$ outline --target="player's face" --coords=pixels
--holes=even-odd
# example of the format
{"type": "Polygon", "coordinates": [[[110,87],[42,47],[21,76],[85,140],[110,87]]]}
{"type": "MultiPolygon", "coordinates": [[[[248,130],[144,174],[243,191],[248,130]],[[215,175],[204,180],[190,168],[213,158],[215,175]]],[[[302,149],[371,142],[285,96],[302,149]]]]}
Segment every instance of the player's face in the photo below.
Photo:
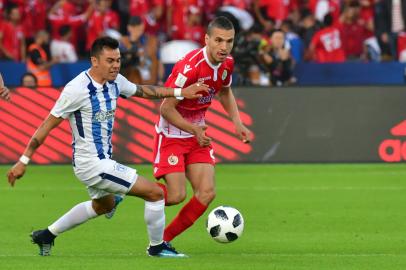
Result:
{"type": "Polygon", "coordinates": [[[100,57],[92,57],[92,64],[95,69],[103,80],[110,81],[115,80],[118,74],[120,69],[121,59],[120,52],[118,48],[116,49],[104,48],[99,56],[100,57]]]}
{"type": "Polygon", "coordinates": [[[227,56],[230,54],[233,47],[234,37],[235,32],[232,28],[232,30],[228,30],[217,28],[213,28],[210,35],[206,34],[205,39],[209,60],[214,64],[216,64],[225,61],[227,56]]]}

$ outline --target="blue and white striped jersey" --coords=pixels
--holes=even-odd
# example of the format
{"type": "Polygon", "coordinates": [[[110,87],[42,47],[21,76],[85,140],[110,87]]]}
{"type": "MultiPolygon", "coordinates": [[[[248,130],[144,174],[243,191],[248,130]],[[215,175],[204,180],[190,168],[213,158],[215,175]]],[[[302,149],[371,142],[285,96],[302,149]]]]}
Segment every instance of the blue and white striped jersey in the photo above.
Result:
{"type": "Polygon", "coordinates": [[[92,159],[110,159],[112,155],[112,135],[114,123],[115,112],[117,104],[117,100],[119,96],[128,97],[134,95],[137,90],[137,85],[128,81],[125,77],[119,74],[115,81],[107,82],[102,86],[91,78],[87,70],[81,73],[66,85],[51,112],[52,115],[56,117],[69,118],[73,139],[72,145],[73,149],[73,164],[77,163],[84,165],[92,159]]]}

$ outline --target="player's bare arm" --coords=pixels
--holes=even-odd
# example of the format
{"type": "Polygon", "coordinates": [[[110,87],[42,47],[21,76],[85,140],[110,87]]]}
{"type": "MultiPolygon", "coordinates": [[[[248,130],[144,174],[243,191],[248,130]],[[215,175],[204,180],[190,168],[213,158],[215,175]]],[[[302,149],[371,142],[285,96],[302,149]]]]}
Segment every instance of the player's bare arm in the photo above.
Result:
{"type": "Polygon", "coordinates": [[[4,85],[4,82],[2,77],[0,73],[0,97],[5,100],[7,101],[10,100],[10,92],[8,88],[4,85]]]}
{"type": "Polygon", "coordinates": [[[223,87],[221,91],[220,91],[218,95],[221,103],[223,107],[228,114],[235,126],[237,136],[245,143],[249,143],[251,140],[251,132],[241,121],[239,114],[238,108],[236,103],[235,98],[232,92],[231,87],[223,87]]]}
{"type": "Polygon", "coordinates": [[[202,97],[203,93],[208,93],[208,86],[204,84],[200,83],[196,83],[182,89],[170,88],[161,86],[143,85],[139,85],[139,86],[135,94],[135,96],[144,98],[149,99],[158,99],[168,97],[183,97],[187,99],[194,99],[202,97]]]}
{"type": "Polygon", "coordinates": [[[58,118],[50,114],[39,127],[31,138],[22,156],[18,162],[8,171],[7,175],[9,184],[12,186],[14,186],[16,180],[20,178],[24,175],[28,162],[32,155],[33,155],[40,145],[42,145],[49,133],[63,121],[63,118],[58,118]]]}
{"type": "Polygon", "coordinates": [[[166,98],[163,102],[160,108],[160,113],[166,120],[180,129],[192,134],[194,134],[196,138],[201,146],[208,146],[212,139],[205,134],[205,130],[207,129],[207,126],[198,126],[191,123],[184,119],[182,115],[177,111],[176,106],[179,101],[175,98],[166,98]]]}

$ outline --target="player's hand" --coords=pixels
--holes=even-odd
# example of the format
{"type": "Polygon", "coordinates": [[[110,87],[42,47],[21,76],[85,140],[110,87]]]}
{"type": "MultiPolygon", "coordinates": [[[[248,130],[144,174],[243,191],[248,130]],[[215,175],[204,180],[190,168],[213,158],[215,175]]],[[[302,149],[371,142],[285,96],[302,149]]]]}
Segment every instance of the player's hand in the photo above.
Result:
{"type": "Polygon", "coordinates": [[[235,129],[236,127],[236,133],[240,140],[241,140],[245,143],[250,143],[252,139],[252,135],[250,130],[241,123],[237,124],[236,123],[235,129]]]}
{"type": "Polygon", "coordinates": [[[2,87],[0,87],[0,97],[7,101],[11,100],[10,99],[10,92],[8,88],[4,86],[2,87]]]}
{"type": "Polygon", "coordinates": [[[201,126],[195,126],[193,132],[200,146],[204,147],[209,146],[212,140],[213,139],[207,136],[206,137],[206,132],[207,126],[205,125],[201,126]]]}
{"type": "Polygon", "coordinates": [[[205,84],[200,82],[197,82],[197,83],[190,85],[187,87],[182,89],[182,96],[187,99],[194,99],[202,97],[204,93],[208,93],[209,91],[208,85],[205,84]]]}
{"type": "Polygon", "coordinates": [[[7,176],[9,184],[13,187],[14,186],[17,179],[21,178],[24,174],[26,169],[26,165],[25,165],[21,162],[19,161],[8,171],[7,176]]]}

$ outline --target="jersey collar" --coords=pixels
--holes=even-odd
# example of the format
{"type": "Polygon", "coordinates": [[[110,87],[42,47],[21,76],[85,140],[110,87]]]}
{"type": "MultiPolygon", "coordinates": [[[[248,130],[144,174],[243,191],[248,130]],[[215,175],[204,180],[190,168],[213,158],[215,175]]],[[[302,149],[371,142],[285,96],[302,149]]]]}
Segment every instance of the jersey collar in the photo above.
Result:
{"type": "Polygon", "coordinates": [[[206,45],[203,49],[203,54],[206,62],[212,69],[216,70],[220,67],[222,63],[220,63],[216,65],[212,64],[209,59],[207,55],[207,47],[206,45]]]}

